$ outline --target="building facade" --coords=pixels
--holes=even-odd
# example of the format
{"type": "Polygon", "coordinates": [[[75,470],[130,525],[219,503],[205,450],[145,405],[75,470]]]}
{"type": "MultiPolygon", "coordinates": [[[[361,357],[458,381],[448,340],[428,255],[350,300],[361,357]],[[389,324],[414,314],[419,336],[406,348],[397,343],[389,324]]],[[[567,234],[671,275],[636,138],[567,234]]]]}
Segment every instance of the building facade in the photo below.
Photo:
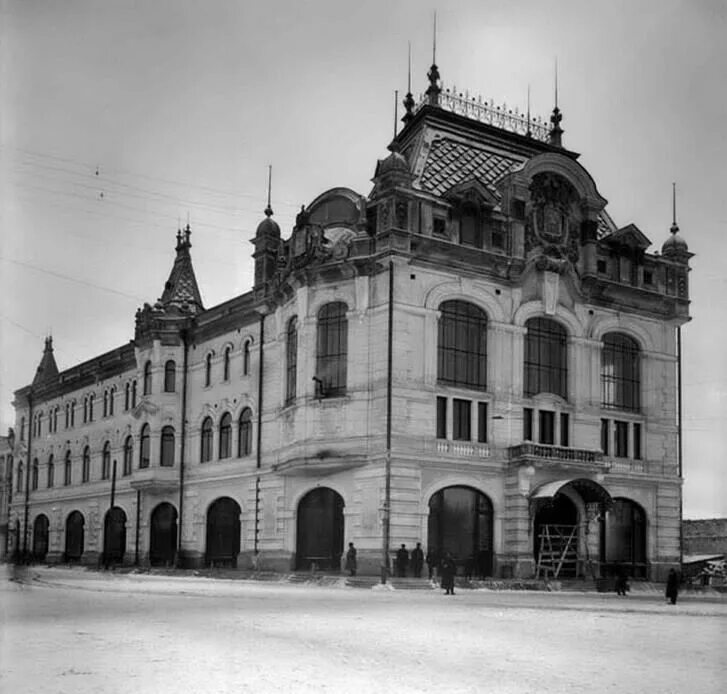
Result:
{"type": "Polygon", "coordinates": [[[346,188],[328,190],[303,208],[285,239],[269,206],[254,239],[255,275],[252,291],[204,309],[192,266],[190,227],[177,234],[176,260],[159,302],[138,310],[133,342],[59,373],[49,339],[33,384],[17,391],[11,524],[17,526],[16,547],[44,560],[253,567],[277,570],[338,569],[347,542],[358,548],[359,573],[378,573],[398,546],[419,543],[434,554],[452,553],[461,568],[486,576],[600,576],[626,567],[631,576],[660,580],[680,559],[681,483],[678,414],[679,330],[689,318],[689,252],[675,225],[660,254],[647,252],[651,243],[635,225],[616,226],[592,177],[562,144],[561,115],[556,107],[549,126],[442,90],[436,65],[431,67],[428,90],[419,105],[407,94],[403,127],[378,163],[368,197],[346,188]]]}

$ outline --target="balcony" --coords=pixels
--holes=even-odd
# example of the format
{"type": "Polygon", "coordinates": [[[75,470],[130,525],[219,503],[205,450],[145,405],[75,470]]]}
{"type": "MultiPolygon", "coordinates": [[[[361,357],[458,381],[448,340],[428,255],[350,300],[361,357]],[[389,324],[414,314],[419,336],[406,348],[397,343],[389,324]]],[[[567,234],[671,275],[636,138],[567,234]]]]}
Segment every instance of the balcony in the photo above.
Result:
{"type": "Polygon", "coordinates": [[[163,493],[173,491],[178,489],[179,481],[179,470],[174,467],[150,467],[134,470],[130,485],[133,489],[156,493],[163,493]]]}
{"type": "Polygon", "coordinates": [[[469,441],[453,441],[438,439],[432,442],[427,442],[426,450],[442,455],[451,456],[461,458],[488,458],[492,455],[489,446],[485,444],[468,442],[469,441]]]}
{"type": "Polygon", "coordinates": [[[586,449],[581,449],[529,442],[524,442],[508,449],[508,454],[511,465],[531,464],[536,467],[551,466],[566,467],[572,469],[579,469],[587,471],[608,471],[609,464],[604,461],[603,454],[600,450],[586,449]]]}

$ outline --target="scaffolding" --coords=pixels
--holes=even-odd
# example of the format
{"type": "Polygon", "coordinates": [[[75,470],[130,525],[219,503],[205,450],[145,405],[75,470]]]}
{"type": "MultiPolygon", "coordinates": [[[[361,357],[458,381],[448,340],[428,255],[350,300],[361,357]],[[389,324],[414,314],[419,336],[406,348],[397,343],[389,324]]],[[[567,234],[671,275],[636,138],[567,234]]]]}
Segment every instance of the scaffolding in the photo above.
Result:
{"type": "Polygon", "coordinates": [[[536,572],[536,578],[550,578],[557,579],[564,569],[573,575],[575,575],[579,558],[578,553],[578,525],[559,525],[547,524],[540,527],[539,548],[536,572]]]}

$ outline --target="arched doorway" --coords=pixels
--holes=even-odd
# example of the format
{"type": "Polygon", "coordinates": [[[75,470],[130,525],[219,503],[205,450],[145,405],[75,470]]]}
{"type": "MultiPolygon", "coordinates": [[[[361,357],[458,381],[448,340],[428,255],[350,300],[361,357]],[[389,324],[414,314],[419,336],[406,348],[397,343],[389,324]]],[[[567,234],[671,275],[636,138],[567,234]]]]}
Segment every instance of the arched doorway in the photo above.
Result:
{"type": "Polygon", "coordinates": [[[119,507],[115,506],[108,510],[105,516],[104,527],[104,542],[103,557],[104,565],[113,564],[119,564],[123,562],[126,546],[126,524],[127,518],[125,512],[119,507]]]}
{"type": "Polygon", "coordinates": [[[151,524],[149,554],[149,561],[152,566],[168,566],[174,563],[177,547],[177,511],[172,504],[164,502],[157,505],[151,513],[151,524]]]}
{"type": "Polygon", "coordinates": [[[613,506],[601,519],[601,551],[602,573],[607,576],[616,575],[623,572],[634,578],[647,578],[646,531],[646,513],[640,505],[626,498],[614,498],[613,506]]]}
{"type": "Polygon", "coordinates": [[[76,510],[70,513],[66,520],[65,545],[65,561],[70,562],[80,561],[84,550],[84,518],[81,512],[76,510]]]}
{"type": "Polygon", "coordinates": [[[33,547],[32,552],[34,561],[44,561],[48,551],[49,531],[49,520],[44,514],[40,514],[35,519],[33,527],[33,547]]]}
{"type": "Polygon", "coordinates": [[[559,566],[558,577],[576,577],[578,568],[578,511],[572,500],[562,493],[558,493],[553,497],[539,501],[534,520],[533,531],[533,554],[537,566],[542,549],[543,562],[550,566],[549,560],[556,560],[556,567],[559,566]]]}
{"type": "Polygon", "coordinates": [[[237,557],[240,551],[240,518],[241,510],[237,502],[228,497],[218,498],[209,508],[207,516],[206,553],[206,563],[210,566],[237,567],[237,557]]]}
{"type": "Polygon", "coordinates": [[[314,564],[318,569],[330,571],[339,571],[343,549],[344,531],[343,498],[331,488],[319,487],[307,493],[299,502],[297,515],[296,570],[310,570],[314,564]]]}
{"type": "Polygon", "coordinates": [[[473,576],[483,577],[492,575],[493,533],[493,511],[491,502],[485,494],[473,488],[465,486],[451,486],[440,490],[431,497],[429,503],[428,536],[427,552],[435,552],[440,559],[445,553],[450,553],[454,558],[459,570],[473,576]]]}

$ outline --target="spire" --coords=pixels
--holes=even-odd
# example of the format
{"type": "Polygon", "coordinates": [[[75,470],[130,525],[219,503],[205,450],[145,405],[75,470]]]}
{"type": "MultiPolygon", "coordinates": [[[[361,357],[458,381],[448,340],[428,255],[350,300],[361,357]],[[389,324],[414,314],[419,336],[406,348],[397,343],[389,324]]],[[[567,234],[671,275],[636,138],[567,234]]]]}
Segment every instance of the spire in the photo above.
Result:
{"type": "Polygon", "coordinates": [[[526,137],[532,137],[531,124],[530,96],[530,86],[528,83],[527,94],[527,124],[526,137]]]}
{"type": "Polygon", "coordinates": [[[59,371],[53,354],[52,337],[49,335],[45,340],[44,352],[42,357],[32,384],[33,386],[44,385],[57,379],[59,371]]]}
{"type": "Polygon", "coordinates": [[[433,61],[428,76],[430,84],[426,92],[428,99],[428,104],[434,106],[439,106],[439,96],[441,92],[441,88],[438,84],[440,77],[439,71],[436,62],[436,10],[434,13],[433,38],[433,61]]]}
{"type": "Polygon", "coordinates": [[[192,263],[190,251],[191,245],[191,228],[188,222],[186,228],[177,230],[176,239],[176,258],[171,272],[164,289],[160,302],[165,309],[171,306],[187,311],[194,312],[204,310],[192,263]]]}
{"type": "Polygon", "coordinates": [[[679,227],[677,223],[676,216],[676,183],[674,182],[672,183],[673,189],[673,221],[670,230],[672,234],[677,234],[679,231],[679,227]]]}
{"type": "Polygon", "coordinates": [[[560,128],[560,123],[562,120],[562,115],[558,107],[558,76],[557,57],[555,63],[555,105],[550,120],[552,126],[549,135],[550,144],[558,147],[562,147],[562,135],[564,131],[560,128]]]}
{"type": "Polygon", "coordinates": [[[272,169],[272,165],[269,165],[268,188],[267,202],[267,206],[264,211],[265,215],[269,218],[273,215],[273,211],[271,205],[271,183],[272,169]]]}
{"type": "Polygon", "coordinates": [[[411,42],[408,42],[408,68],[407,91],[403,104],[405,108],[405,113],[401,120],[406,126],[413,118],[413,111],[415,104],[411,91],[411,42]]]}
{"type": "Polygon", "coordinates": [[[672,212],[673,220],[670,228],[671,236],[669,236],[662,246],[662,255],[667,258],[681,262],[688,262],[689,258],[693,255],[689,252],[687,243],[680,234],[676,216],[676,184],[672,182],[672,212]]]}

